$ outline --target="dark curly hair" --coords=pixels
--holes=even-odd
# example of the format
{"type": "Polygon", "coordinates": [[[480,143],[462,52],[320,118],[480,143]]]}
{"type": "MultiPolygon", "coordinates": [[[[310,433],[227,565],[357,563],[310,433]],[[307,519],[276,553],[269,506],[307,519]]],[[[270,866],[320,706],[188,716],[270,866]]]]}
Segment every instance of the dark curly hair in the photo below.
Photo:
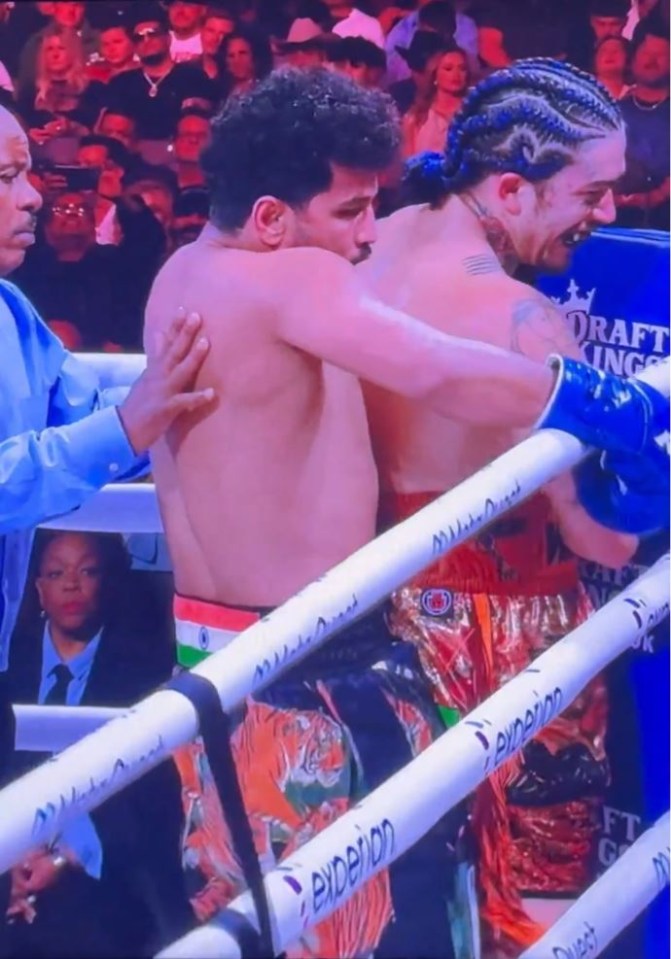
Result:
{"type": "Polygon", "coordinates": [[[394,160],[400,141],[400,130],[397,113],[391,99],[378,91],[364,89],[343,75],[323,69],[311,70],[281,69],[273,73],[247,93],[231,98],[213,121],[211,143],[201,154],[201,165],[206,175],[211,195],[211,220],[222,231],[232,231],[242,227],[250,215],[254,203],[260,196],[271,195],[294,207],[300,207],[331,186],[334,166],[381,172],[394,160]]]}
{"type": "Polygon", "coordinates": [[[570,163],[577,148],[584,142],[599,138],[622,127],[623,119],[616,101],[594,77],[567,63],[550,59],[537,58],[518,61],[510,67],[493,72],[470,91],[451,124],[444,153],[425,152],[407,162],[403,184],[404,202],[439,204],[447,195],[467,190],[492,173],[513,172],[534,183],[548,179],[570,163]]]}

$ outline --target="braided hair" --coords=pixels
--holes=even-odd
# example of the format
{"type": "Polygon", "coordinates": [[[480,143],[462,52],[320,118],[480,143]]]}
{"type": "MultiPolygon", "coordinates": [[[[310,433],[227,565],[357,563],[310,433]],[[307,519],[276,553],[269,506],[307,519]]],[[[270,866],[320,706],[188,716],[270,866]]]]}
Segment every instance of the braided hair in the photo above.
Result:
{"type": "Polygon", "coordinates": [[[590,75],[567,63],[550,59],[535,58],[517,61],[513,66],[493,72],[471,89],[451,124],[444,153],[424,152],[408,161],[403,180],[404,200],[409,203],[429,203],[435,206],[449,194],[462,192],[492,173],[514,172],[531,182],[539,182],[551,177],[571,162],[574,151],[583,142],[601,137],[620,128],[623,122],[618,105],[605,88],[590,75]]]}

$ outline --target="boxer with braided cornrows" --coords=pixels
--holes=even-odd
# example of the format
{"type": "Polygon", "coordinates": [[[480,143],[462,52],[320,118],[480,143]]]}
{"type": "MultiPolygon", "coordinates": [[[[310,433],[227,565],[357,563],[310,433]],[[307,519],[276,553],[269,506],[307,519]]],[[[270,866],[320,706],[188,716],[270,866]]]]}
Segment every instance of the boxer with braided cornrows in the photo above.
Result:
{"type": "MultiPolygon", "coordinates": [[[[539,293],[513,277],[519,264],[563,273],[574,249],[597,227],[614,221],[613,188],[624,170],[625,132],[617,104],[593,78],[564,63],[531,59],[492,74],[472,89],[452,124],[444,154],[425,153],[409,161],[404,184],[409,204],[381,224],[373,257],[359,268],[377,296],[445,333],[485,342],[542,361],[558,354],[568,376],[582,354],[559,311],[539,293]]],[[[636,535],[668,523],[668,458],[650,438],[644,455],[605,454],[558,479],[477,537],[448,555],[391,597],[391,631],[416,646],[447,723],[454,723],[592,612],[578,577],[576,554],[610,566],[623,566],[636,550],[636,535]],[[616,468],[625,483],[613,481],[616,468]]],[[[479,870],[483,917],[491,937],[515,950],[537,938],[538,928],[522,909],[521,894],[576,894],[587,884],[601,801],[609,774],[604,748],[607,708],[605,688],[600,678],[555,722],[479,790],[472,810],[479,840],[479,870]]],[[[522,438],[522,432],[439,418],[426,402],[369,387],[366,391],[371,433],[381,480],[381,523],[392,525],[474,473],[522,438]]],[[[592,391],[598,396],[603,375],[594,369],[592,391]]]]}

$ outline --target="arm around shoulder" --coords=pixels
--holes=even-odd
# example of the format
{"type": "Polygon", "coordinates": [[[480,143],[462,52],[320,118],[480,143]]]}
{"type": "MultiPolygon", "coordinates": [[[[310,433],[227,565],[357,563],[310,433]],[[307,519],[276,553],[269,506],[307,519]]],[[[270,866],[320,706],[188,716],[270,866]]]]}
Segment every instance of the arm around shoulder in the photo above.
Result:
{"type": "Polygon", "coordinates": [[[491,345],[447,335],[408,314],[388,306],[369,293],[351,265],[339,257],[317,250],[299,249],[272,255],[272,267],[277,270],[277,300],[274,304],[275,333],[287,343],[389,391],[430,404],[436,412],[450,418],[483,425],[530,426],[537,419],[551,391],[553,375],[547,367],[491,345]]]}

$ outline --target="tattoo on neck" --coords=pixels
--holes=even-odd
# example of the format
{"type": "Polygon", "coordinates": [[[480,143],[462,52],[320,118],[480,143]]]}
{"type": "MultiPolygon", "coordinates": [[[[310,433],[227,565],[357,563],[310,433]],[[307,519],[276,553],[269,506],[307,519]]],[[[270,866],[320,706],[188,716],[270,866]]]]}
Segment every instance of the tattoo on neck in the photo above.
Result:
{"type": "Polygon", "coordinates": [[[460,198],[473,215],[477,218],[484,230],[487,241],[507,274],[514,275],[519,263],[509,235],[501,221],[494,216],[479,200],[469,193],[461,193],[460,198]]]}
{"type": "Polygon", "coordinates": [[[464,267],[467,274],[471,276],[479,276],[502,272],[502,267],[497,257],[491,254],[482,254],[466,257],[463,261],[464,267]]]}

